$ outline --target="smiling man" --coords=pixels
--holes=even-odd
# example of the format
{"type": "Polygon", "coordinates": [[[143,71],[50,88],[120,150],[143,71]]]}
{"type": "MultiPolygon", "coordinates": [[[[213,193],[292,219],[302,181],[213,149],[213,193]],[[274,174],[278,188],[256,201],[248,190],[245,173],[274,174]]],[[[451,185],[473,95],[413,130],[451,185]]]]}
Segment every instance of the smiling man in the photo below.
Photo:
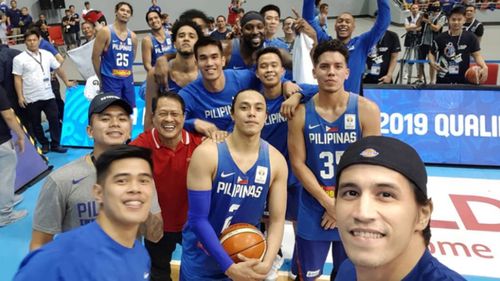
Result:
{"type": "Polygon", "coordinates": [[[401,280],[406,281],[420,280],[433,281],[440,280],[461,281],[465,279],[439,262],[427,249],[431,237],[430,222],[433,205],[431,199],[427,195],[427,175],[424,164],[415,150],[408,145],[396,139],[382,136],[372,136],[360,140],[349,147],[343,155],[338,166],[336,178],[338,187],[336,195],[335,213],[340,236],[349,258],[341,267],[336,280],[347,281],[397,281],[401,280]]]}
{"type": "Polygon", "coordinates": [[[162,24],[161,15],[158,11],[154,10],[150,10],[146,15],[146,21],[148,25],[151,29],[151,34],[143,38],[141,44],[142,58],[144,67],[146,71],[150,71],[155,64],[157,59],[167,53],[172,47],[172,42],[171,37],[169,33],[165,31],[162,24]]]}
{"type": "Polygon", "coordinates": [[[183,130],[185,116],[184,118],[185,105],[183,100],[178,94],[171,92],[161,92],[152,102],[153,120],[154,128],[140,135],[130,144],[152,149],[152,157],[154,164],[153,176],[155,181],[164,224],[163,229],[164,233],[162,239],[156,243],[145,239],[145,245],[152,259],[151,280],[171,280],[171,273],[170,262],[177,243],[182,244],[182,230],[187,218],[188,203],[186,182],[188,165],[194,150],[201,142],[201,137],[183,130]]]}
{"type": "MultiPolygon", "coordinates": [[[[40,192],[34,214],[32,237],[29,250],[34,250],[53,240],[55,235],[94,221],[98,214],[99,207],[92,194],[92,187],[96,180],[96,172],[95,167],[96,159],[104,152],[116,145],[123,144],[130,138],[132,125],[132,121],[130,117],[132,110],[129,104],[112,94],[103,94],[95,97],[90,104],[88,114],[89,122],[87,133],[94,141],[93,152],[73,161],[53,172],[48,176],[40,192]]],[[[156,218],[161,221],[160,209],[155,198],[152,213],[156,214],[150,219],[156,218]]],[[[150,240],[159,240],[163,230],[159,227],[155,235],[148,236],[150,240]]]]}
{"type": "Polygon", "coordinates": [[[96,221],[69,232],[59,235],[55,241],[29,254],[22,262],[14,280],[110,280],[149,280],[149,273],[150,259],[141,242],[136,239],[140,224],[147,220],[154,192],[154,185],[152,172],[153,168],[150,151],[146,149],[132,146],[120,145],[103,153],[96,162],[97,180],[93,187],[93,194],[100,207],[100,212],[96,221]]]}

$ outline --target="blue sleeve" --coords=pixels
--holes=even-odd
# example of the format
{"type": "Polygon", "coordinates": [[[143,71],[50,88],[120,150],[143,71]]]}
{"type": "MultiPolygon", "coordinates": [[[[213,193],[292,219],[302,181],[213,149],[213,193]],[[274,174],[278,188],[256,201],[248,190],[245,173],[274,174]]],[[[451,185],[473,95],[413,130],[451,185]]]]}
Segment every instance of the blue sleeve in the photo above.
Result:
{"type": "Polygon", "coordinates": [[[363,48],[365,48],[366,55],[370,49],[383,37],[391,22],[390,8],[388,0],[377,0],[378,10],[378,14],[375,22],[372,28],[368,31],[362,34],[358,37],[361,41],[363,48]]]}
{"type": "MultiPolygon", "coordinates": [[[[16,281],[24,281],[63,280],[61,281],[70,280],[77,280],[73,273],[75,270],[71,268],[71,262],[65,262],[63,257],[60,254],[52,252],[48,252],[41,248],[29,254],[23,260],[13,280],[16,281]],[[60,268],[64,265],[64,269],[60,268]]],[[[66,256],[66,261],[68,260],[66,256]]]]}
{"type": "Polygon", "coordinates": [[[303,95],[302,100],[301,98],[301,103],[307,103],[317,92],[318,94],[319,89],[318,85],[308,84],[299,84],[302,90],[301,94],[303,95]]]}
{"type": "Polygon", "coordinates": [[[59,53],[55,47],[50,43],[46,40],[42,38],[40,42],[40,49],[41,49],[45,50],[49,52],[53,55],[55,56],[59,53]]]}
{"type": "Polygon", "coordinates": [[[188,86],[187,86],[177,93],[183,98],[185,105],[185,116],[184,129],[185,129],[190,132],[195,132],[195,128],[194,123],[196,119],[193,115],[191,105],[192,103],[190,94],[188,90],[189,90],[188,86]]]}
{"type": "Polygon", "coordinates": [[[331,37],[323,30],[319,24],[319,22],[315,20],[315,9],[314,0],[303,0],[303,2],[302,17],[313,27],[317,34],[317,37],[318,43],[325,41],[331,40],[331,37]]]}
{"type": "Polygon", "coordinates": [[[200,241],[205,249],[216,261],[224,272],[234,263],[222,247],[216,234],[208,219],[210,208],[211,192],[210,190],[204,191],[196,191],[188,189],[188,200],[189,204],[188,219],[188,225],[200,241]]]}

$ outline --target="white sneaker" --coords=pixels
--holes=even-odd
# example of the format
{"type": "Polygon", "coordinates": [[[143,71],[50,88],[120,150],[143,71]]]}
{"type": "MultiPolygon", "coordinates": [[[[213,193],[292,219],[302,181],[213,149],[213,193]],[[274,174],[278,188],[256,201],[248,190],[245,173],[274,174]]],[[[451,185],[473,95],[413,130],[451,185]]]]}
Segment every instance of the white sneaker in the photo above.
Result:
{"type": "Polygon", "coordinates": [[[284,263],[284,259],[282,256],[278,255],[277,255],[274,260],[272,266],[272,267],[266,278],[263,280],[268,281],[274,281],[278,279],[278,274],[279,270],[283,264],[284,263]]]}

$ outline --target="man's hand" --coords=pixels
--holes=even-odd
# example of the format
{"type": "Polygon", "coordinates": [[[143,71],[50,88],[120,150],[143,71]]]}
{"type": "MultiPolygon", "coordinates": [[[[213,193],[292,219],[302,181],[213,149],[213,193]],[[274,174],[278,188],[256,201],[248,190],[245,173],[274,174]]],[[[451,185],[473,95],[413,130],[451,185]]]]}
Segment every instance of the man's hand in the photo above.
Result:
{"type": "Polygon", "coordinates": [[[295,30],[300,33],[302,33],[313,39],[315,47],[317,44],[317,34],[313,27],[304,19],[302,18],[298,18],[295,22],[295,30]]]}
{"type": "Polygon", "coordinates": [[[441,72],[447,72],[447,69],[446,69],[442,67],[438,64],[435,62],[430,62],[430,66],[436,70],[436,71],[441,72]]]}
{"type": "Polygon", "coordinates": [[[285,98],[286,99],[287,99],[293,95],[293,94],[301,92],[303,90],[297,84],[290,81],[286,81],[288,82],[283,83],[283,94],[285,98]]]}
{"type": "Polygon", "coordinates": [[[326,211],[322,217],[322,219],[321,226],[326,230],[330,229],[334,229],[336,225],[336,219],[327,212],[326,211]]]}
{"type": "Polygon", "coordinates": [[[18,138],[16,142],[16,145],[18,148],[19,153],[23,153],[25,149],[25,140],[24,135],[18,135],[18,138]]]}
{"type": "Polygon", "coordinates": [[[27,104],[24,97],[19,97],[18,99],[18,103],[21,108],[26,108],[27,104]]]}
{"type": "Polygon", "coordinates": [[[479,72],[479,79],[480,83],[481,83],[485,82],[488,78],[488,68],[481,68],[479,72]]]}
{"type": "Polygon", "coordinates": [[[259,263],[262,262],[257,259],[249,259],[239,254],[238,257],[244,262],[236,263],[232,264],[225,273],[231,280],[237,281],[242,280],[240,281],[255,280],[261,280],[265,279],[267,274],[263,274],[256,271],[254,267],[258,267],[259,263]]]}
{"type": "Polygon", "coordinates": [[[392,80],[392,77],[388,75],[386,75],[382,77],[378,80],[380,82],[377,84],[391,84],[392,80]]]}
{"type": "Polygon", "coordinates": [[[155,81],[158,84],[162,86],[166,86],[167,85],[168,77],[168,71],[169,71],[167,58],[165,56],[161,56],[161,57],[157,59],[154,69],[154,73],[155,81]]]}
{"type": "Polygon", "coordinates": [[[194,122],[194,126],[196,131],[200,134],[204,135],[205,137],[209,138],[215,142],[220,142],[224,141],[228,134],[226,131],[219,130],[214,124],[200,119],[196,119],[194,122]]]}
{"type": "Polygon", "coordinates": [[[282,104],[280,110],[281,115],[285,117],[290,120],[293,119],[294,114],[296,109],[300,103],[303,94],[297,93],[290,97],[285,101],[282,104]]]}
{"type": "Polygon", "coordinates": [[[69,80],[65,82],[66,87],[69,88],[77,86],[77,82],[75,81],[69,80]]]}

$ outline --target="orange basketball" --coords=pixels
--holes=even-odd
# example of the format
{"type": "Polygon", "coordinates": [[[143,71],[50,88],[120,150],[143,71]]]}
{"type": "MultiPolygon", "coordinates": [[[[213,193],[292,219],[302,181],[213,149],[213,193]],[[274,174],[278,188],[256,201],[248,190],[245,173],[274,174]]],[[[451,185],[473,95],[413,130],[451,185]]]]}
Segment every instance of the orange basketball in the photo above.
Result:
{"type": "Polygon", "coordinates": [[[481,68],[479,66],[475,65],[470,67],[469,68],[465,73],[465,77],[467,81],[473,84],[479,85],[481,83],[480,78],[480,72],[481,68]]]}
{"type": "Polygon", "coordinates": [[[224,249],[235,263],[242,261],[237,256],[239,253],[249,258],[262,259],[267,247],[266,241],[264,236],[254,225],[243,223],[240,223],[231,225],[220,234],[220,241],[224,249]]]}

